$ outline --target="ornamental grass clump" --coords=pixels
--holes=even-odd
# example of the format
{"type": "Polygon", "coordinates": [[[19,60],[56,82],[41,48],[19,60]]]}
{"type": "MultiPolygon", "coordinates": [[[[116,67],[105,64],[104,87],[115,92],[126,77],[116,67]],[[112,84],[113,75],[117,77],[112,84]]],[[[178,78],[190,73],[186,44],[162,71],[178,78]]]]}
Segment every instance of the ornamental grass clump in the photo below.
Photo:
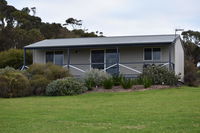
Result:
{"type": "Polygon", "coordinates": [[[109,79],[106,79],[103,81],[103,85],[104,89],[112,89],[113,85],[114,85],[113,80],[112,78],[107,78],[109,79]]]}
{"type": "Polygon", "coordinates": [[[152,80],[151,79],[147,77],[143,77],[143,79],[142,80],[144,81],[142,81],[144,86],[144,88],[148,88],[152,86],[152,80]]]}
{"type": "Polygon", "coordinates": [[[123,79],[124,78],[122,74],[118,75],[113,75],[112,80],[113,78],[113,82],[115,86],[119,86],[121,83],[123,79]]]}
{"type": "Polygon", "coordinates": [[[121,84],[121,85],[124,89],[128,89],[132,88],[133,84],[132,79],[128,78],[123,78],[121,84]]]}

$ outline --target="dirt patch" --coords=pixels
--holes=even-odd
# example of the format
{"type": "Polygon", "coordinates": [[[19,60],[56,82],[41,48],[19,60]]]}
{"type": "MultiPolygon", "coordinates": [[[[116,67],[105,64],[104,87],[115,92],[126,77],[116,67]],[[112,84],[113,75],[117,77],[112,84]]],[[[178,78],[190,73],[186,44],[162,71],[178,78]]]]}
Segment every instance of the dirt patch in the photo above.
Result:
{"type": "Polygon", "coordinates": [[[172,88],[172,86],[162,85],[152,85],[152,86],[148,88],[144,88],[144,86],[142,85],[133,85],[135,86],[131,86],[133,87],[129,89],[124,89],[120,86],[115,86],[111,89],[105,89],[101,87],[97,88],[95,88],[91,91],[88,91],[88,93],[93,92],[127,92],[138,91],[142,91],[156,89],[161,89],[172,88]]]}

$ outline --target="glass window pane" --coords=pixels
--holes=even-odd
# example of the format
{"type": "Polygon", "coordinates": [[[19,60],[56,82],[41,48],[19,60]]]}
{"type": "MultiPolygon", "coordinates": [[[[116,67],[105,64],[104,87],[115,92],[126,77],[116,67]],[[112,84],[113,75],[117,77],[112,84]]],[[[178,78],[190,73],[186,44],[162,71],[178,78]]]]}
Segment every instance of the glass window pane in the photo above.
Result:
{"type": "Polygon", "coordinates": [[[107,49],[106,52],[106,65],[107,67],[117,63],[117,50],[115,49],[107,49]]]}
{"type": "Polygon", "coordinates": [[[63,64],[63,58],[64,56],[62,51],[56,51],[55,54],[55,62],[53,62],[57,65],[58,65],[62,66],[63,64]]]}
{"type": "MultiPolygon", "coordinates": [[[[106,67],[108,67],[114,64],[116,64],[118,59],[116,58],[118,57],[117,54],[117,49],[107,49],[106,52],[106,67]]],[[[117,66],[113,66],[115,67],[112,67],[106,70],[106,72],[107,72],[112,75],[117,74],[118,71],[117,66]]]]}
{"type": "Polygon", "coordinates": [[[104,69],[104,64],[92,64],[92,68],[95,69],[104,69]]]}
{"type": "Polygon", "coordinates": [[[53,52],[49,52],[51,51],[47,52],[46,53],[46,63],[51,62],[53,63],[53,52]]]}
{"type": "Polygon", "coordinates": [[[144,51],[144,60],[152,60],[152,49],[150,48],[145,48],[144,51]]]}
{"type": "Polygon", "coordinates": [[[161,56],[161,49],[159,48],[153,48],[153,60],[160,60],[161,56]]]}
{"type": "Polygon", "coordinates": [[[92,59],[92,63],[104,63],[104,50],[93,50],[92,53],[91,57],[92,59]]]}
{"type": "Polygon", "coordinates": [[[97,69],[104,69],[104,50],[93,50],[91,53],[91,58],[92,68],[97,69]]]}

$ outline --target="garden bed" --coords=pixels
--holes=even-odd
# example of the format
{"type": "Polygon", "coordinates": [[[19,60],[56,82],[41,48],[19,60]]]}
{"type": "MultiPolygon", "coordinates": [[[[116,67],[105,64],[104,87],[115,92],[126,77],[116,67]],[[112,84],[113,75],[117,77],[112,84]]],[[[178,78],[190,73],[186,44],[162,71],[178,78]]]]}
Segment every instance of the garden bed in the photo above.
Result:
{"type": "Polygon", "coordinates": [[[128,89],[124,89],[120,86],[115,86],[111,89],[105,89],[101,87],[95,88],[92,90],[87,92],[90,92],[88,93],[93,92],[127,92],[138,91],[142,91],[156,89],[160,89],[173,88],[173,86],[163,85],[152,85],[152,86],[148,88],[144,88],[144,86],[142,85],[133,85],[132,88],[128,89]]]}

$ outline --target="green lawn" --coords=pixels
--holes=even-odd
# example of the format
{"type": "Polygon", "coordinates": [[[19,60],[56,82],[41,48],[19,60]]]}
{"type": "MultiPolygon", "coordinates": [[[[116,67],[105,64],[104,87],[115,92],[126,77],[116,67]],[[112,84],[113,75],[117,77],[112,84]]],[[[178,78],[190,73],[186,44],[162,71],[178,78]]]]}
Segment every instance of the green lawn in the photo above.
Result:
{"type": "Polygon", "coordinates": [[[92,93],[75,96],[51,97],[28,97],[24,98],[0,99],[0,133],[111,133],[147,132],[158,133],[200,133],[200,88],[195,88],[183,87],[181,88],[159,90],[150,90],[142,92],[129,92],[107,93],[92,93]]]}

